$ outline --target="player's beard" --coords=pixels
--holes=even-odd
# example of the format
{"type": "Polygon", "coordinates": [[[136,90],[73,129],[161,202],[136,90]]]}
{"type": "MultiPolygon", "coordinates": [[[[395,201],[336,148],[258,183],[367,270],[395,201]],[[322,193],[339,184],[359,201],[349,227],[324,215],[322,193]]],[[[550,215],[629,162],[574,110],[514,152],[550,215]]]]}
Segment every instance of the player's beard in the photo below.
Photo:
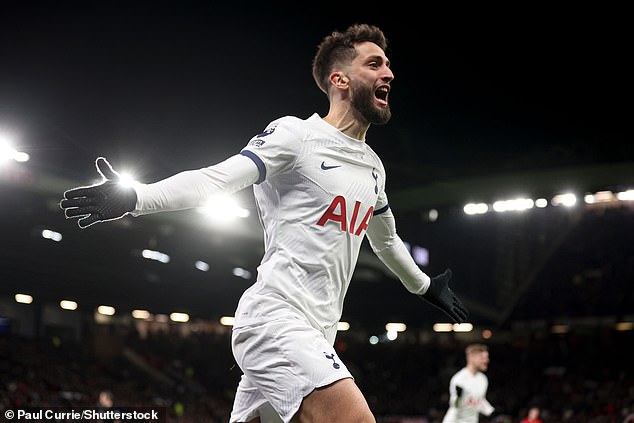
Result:
{"type": "Polygon", "coordinates": [[[391,119],[391,111],[389,105],[383,108],[376,107],[374,104],[374,87],[368,87],[353,81],[351,82],[352,92],[352,96],[351,101],[352,105],[368,123],[378,125],[386,124],[391,119]]]}

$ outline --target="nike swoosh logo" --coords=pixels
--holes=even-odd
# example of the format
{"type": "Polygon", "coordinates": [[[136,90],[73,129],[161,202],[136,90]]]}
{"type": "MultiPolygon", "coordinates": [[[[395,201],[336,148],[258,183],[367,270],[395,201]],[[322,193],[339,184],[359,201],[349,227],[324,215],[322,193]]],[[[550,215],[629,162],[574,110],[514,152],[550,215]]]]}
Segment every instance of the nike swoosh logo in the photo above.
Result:
{"type": "Polygon", "coordinates": [[[342,166],[340,165],[327,166],[324,161],[323,163],[322,161],[321,168],[323,170],[328,170],[340,167],[342,166]]]}

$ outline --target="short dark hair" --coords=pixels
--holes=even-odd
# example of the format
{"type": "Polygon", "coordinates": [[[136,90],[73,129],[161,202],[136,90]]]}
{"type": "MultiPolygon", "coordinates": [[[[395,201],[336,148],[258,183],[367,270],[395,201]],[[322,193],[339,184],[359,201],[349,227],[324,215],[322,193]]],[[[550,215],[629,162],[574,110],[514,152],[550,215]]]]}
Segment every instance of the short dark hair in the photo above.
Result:
{"type": "Polygon", "coordinates": [[[468,345],[465,349],[465,352],[467,356],[471,354],[476,353],[486,352],[489,350],[488,349],[487,345],[478,343],[468,345]]]}
{"type": "Polygon", "coordinates": [[[387,48],[387,41],[382,31],[378,27],[366,24],[356,24],[349,27],[343,32],[339,32],[335,31],[324,38],[317,48],[317,51],[312,63],[312,69],[313,77],[321,90],[328,94],[329,77],[335,66],[343,63],[350,64],[357,54],[355,44],[368,41],[374,43],[385,51],[387,48]]]}

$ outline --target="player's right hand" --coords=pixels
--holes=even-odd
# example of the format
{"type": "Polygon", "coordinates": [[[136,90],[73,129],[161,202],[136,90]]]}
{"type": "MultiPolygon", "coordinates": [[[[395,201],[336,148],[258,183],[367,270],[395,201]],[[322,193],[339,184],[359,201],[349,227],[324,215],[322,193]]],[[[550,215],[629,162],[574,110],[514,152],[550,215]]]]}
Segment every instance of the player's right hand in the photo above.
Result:
{"type": "Polygon", "coordinates": [[[79,217],[78,224],[81,229],[96,223],[120,218],[136,208],[137,196],[134,189],[120,184],[120,176],[111,166],[105,158],[99,157],[96,161],[97,172],[105,179],[102,183],[90,186],[76,188],[66,191],[60,203],[60,207],[64,209],[66,218],[74,218],[79,217]]]}

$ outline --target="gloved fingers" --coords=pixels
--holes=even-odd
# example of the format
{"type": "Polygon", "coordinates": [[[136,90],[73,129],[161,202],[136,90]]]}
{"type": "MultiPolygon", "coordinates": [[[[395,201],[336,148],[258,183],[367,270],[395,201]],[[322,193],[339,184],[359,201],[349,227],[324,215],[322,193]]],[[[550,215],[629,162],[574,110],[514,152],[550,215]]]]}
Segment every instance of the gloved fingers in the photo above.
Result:
{"type": "Polygon", "coordinates": [[[442,275],[444,279],[448,282],[449,282],[452,277],[452,270],[449,268],[448,267],[442,275]]]}
{"type": "Polygon", "coordinates": [[[83,207],[69,208],[64,211],[66,218],[72,218],[80,216],[85,216],[96,212],[96,208],[93,206],[87,206],[83,207]]]}
{"type": "Polygon", "coordinates": [[[103,157],[96,158],[96,165],[98,173],[104,178],[108,180],[119,180],[119,174],[115,171],[107,160],[103,157]]]}
{"type": "Polygon", "coordinates": [[[78,223],[79,227],[83,229],[91,225],[100,221],[101,221],[101,217],[99,214],[93,213],[88,216],[84,218],[78,220],[78,223]]]}
{"type": "Polygon", "coordinates": [[[465,320],[468,315],[468,311],[464,305],[462,303],[457,297],[454,297],[454,302],[453,311],[459,323],[461,323],[465,320]]]}
{"type": "Polygon", "coordinates": [[[77,198],[65,199],[60,202],[60,207],[64,209],[70,208],[90,206],[94,204],[94,200],[92,198],[82,197],[77,198]]]}
{"type": "Polygon", "coordinates": [[[65,199],[70,199],[84,197],[89,197],[94,196],[96,192],[95,188],[100,185],[94,185],[92,186],[87,186],[79,187],[65,191],[64,196],[65,199]]]}

